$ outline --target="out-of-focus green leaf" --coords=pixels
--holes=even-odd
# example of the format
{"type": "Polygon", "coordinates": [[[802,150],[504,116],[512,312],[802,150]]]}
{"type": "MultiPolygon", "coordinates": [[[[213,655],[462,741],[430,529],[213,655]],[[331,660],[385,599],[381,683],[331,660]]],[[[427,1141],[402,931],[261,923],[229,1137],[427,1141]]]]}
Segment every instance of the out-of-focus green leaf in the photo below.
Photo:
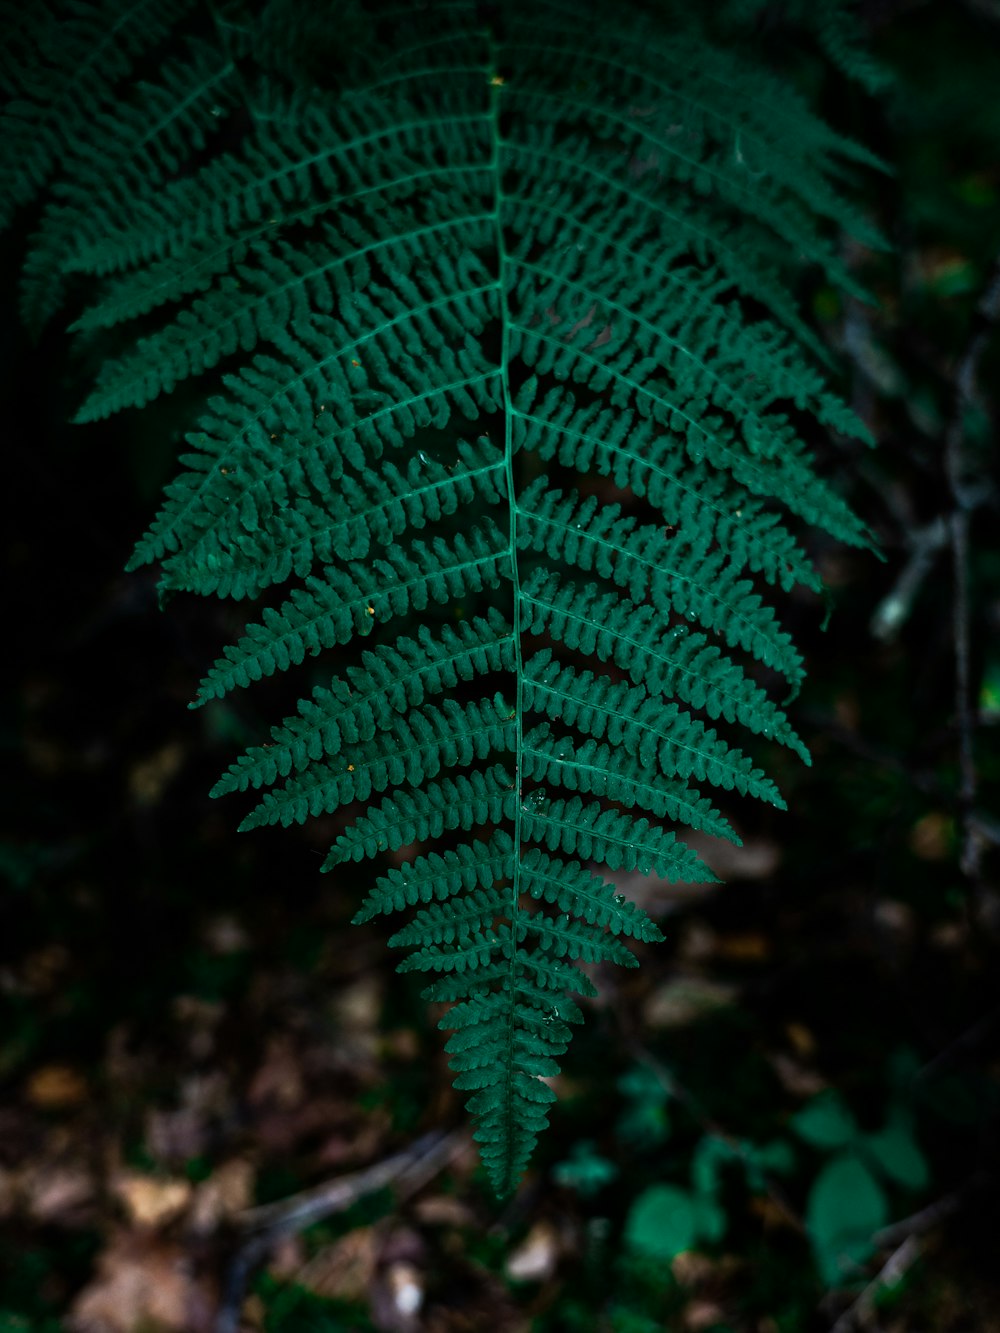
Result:
{"type": "Polygon", "coordinates": [[[684,1190],[672,1185],[661,1184],[650,1187],[641,1193],[631,1207],[625,1226],[625,1242],[629,1248],[651,1257],[668,1261],[692,1247],[697,1233],[696,1211],[691,1196],[684,1190]]]}
{"type": "Polygon", "coordinates": [[[568,1159],[556,1164],[553,1171],[554,1179],[562,1186],[574,1189],[583,1197],[588,1198],[593,1196],[618,1176],[618,1170],[614,1163],[599,1155],[592,1140],[575,1143],[568,1159]]]}
{"type": "Polygon", "coordinates": [[[719,1242],[725,1235],[728,1224],[727,1214],[723,1206],[711,1197],[702,1195],[692,1199],[695,1229],[697,1237],[711,1243],[719,1242]]]}
{"type": "Polygon", "coordinates": [[[651,1148],[666,1140],[670,1133],[670,1121],[667,1108],[668,1093],[659,1077],[645,1066],[636,1064],[618,1079],[618,1087],[627,1102],[619,1118],[616,1129],[617,1137],[630,1146],[651,1148]]]}
{"type": "Polygon", "coordinates": [[[864,1138],[864,1146],[868,1155],[879,1169],[892,1180],[910,1189],[917,1190],[925,1188],[929,1182],[929,1171],[926,1159],[915,1139],[911,1118],[901,1109],[896,1109],[891,1115],[883,1129],[864,1138]]]}
{"type": "Polygon", "coordinates": [[[818,1148],[831,1149],[844,1147],[855,1140],[858,1134],[858,1128],[855,1118],[838,1093],[832,1090],[821,1093],[790,1120],[791,1127],[802,1139],[818,1148]]]}
{"type": "Polygon", "coordinates": [[[692,1157],[691,1174],[692,1183],[697,1193],[711,1196],[719,1187],[719,1176],[722,1169],[727,1163],[741,1157],[737,1150],[725,1140],[715,1135],[706,1135],[699,1142],[692,1157]]]}
{"type": "Polygon", "coordinates": [[[821,1275],[828,1285],[835,1286],[855,1276],[857,1267],[864,1263],[872,1252],[872,1236],[887,1222],[888,1210],[885,1194],[872,1172],[854,1151],[838,1154],[824,1166],[812,1187],[807,1204],[806,1223],[821,1275]]]}

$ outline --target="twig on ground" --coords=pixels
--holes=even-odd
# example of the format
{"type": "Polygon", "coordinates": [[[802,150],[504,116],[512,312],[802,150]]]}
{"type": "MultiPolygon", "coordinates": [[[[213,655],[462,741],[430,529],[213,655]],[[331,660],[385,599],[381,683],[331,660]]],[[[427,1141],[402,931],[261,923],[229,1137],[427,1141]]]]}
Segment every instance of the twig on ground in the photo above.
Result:
{"type": "Polygon", "coordinates": [[[874,1233],[871,1239],[876,1249],[891,1252],[874,1277],[850,1306],[840,1316],[831,1328],[831,1333],[852,1333],[858,1327],[864,1327],[872,1314],[879,1293],[897,1283],[921,1255],[923,1247],[920,1238],[958,1212],[975,1192],[988,1184],[989,1176],[977,1174],[958,1190],[937,1200],[915,1213],[874,1233]]]}
{"type": "Polygon", "coordinates": [[[984,1042],[990,1035],[1000,1020],[1000,1005],[988,1012],[936,1054],[918,1070],[914,1077],[914,1084],[928,1081],[959,1059],[967,1056],[984,1042]]]}
{"type": "Polygon", "coordinates": [[[873,1312],[876,1299],[881,1292],[896,1285],[921,1255],[922,1248],[920,1240],[914,1235],[908,1235],[890,1255],[871,1282],[867,1285],[850,1307],[842,1313],[831,1328],[831,1333],[852,1333],[859,1325],[863,1327],[873,1312]]]}
{"type": "Polygon", "coordinates": [[[979,364],[987,345],[992,326],[1000,315],[1000,265],[998,261],[976,310],[972,335],[956,369],[954,411],[945,437],[945,467],[949,488],[954,504],[949,523],[953,559],[954,593],[953,633],[955,660],[955,709],[959,740],[959,803],[962,815],[963,835],[959,864],[963,872],[973,883],[979,879],[983,846],[977,830],[970,819],[977,792],[975,753],[976,710],[971,697],[970,655],[969,556],[969,517],[976,498],[966,475],[965,436],[967,411],[976,399],[979,364]]]}
{"type": "Polygon", "coordinates": [[[908,618],[923,582],[933,567],[936,555],[949,541],[949,526],[944,516],[939,516],[930,523],[907,534],[910,554],[892,589],[880,602],[871,618],[871,633],[884,642],[892,642],[908,618]]]}
{"type": "Polygon", "coordinates": [[[420,1138],[409,1148],[364,1169],[322,1184],[286,1199],[247,1210],[236,1221],[244,1237],[230,1263],[215,1325],[215,1333],[238,1333],[242,1303],[251,1274],[280,1240],[347,1208],[363,1196],[392,1183],[405,1195],[415,1192],[447,1164],[464,1138],[460,1132],[449,1133],[434,1132],[420,1138]]]}
{"type": "Polygon", "coordinates": [[[902,1241],[911,1236],[923,1235],[956,1213],[964,1206],[973,1190],[979,1187],[982,1182],[977,1178],[964,1187],[933,1202],[917,1212],[876,1232],[872,1239],[878,1250],[898,1246],[902,1241]]]}

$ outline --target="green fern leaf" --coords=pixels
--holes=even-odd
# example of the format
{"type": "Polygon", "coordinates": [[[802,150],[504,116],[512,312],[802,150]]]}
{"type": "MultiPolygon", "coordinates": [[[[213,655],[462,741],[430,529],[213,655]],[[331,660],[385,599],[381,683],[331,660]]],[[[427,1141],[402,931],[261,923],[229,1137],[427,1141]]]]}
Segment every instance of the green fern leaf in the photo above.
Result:
{"type": "MultiPolygon", "coordinates": [[[[878,245],[881,240],[842,184],[875,159],[822,124],[743,40],[729,45],[681,7],[600,0],[502,0],[486,13],[474,0],[393,10],[382,0],[345,0],[321,13],[277,0],[262,13],[238,4],[210,23],[188,3],[58,0],[17,23],[0,177],[12,204],[26,202],[55,176],[26,264],[22,304],[37,326],[68,289],[88,300],[73,327],[103,358],[78,420],[155,405],[181,385],[193,407],[179,474],[129,566],[160,563],[163,589],[252,601],[280,589],[206,674],[193,706],[290,671],[312,695],[227,770],[212,793],[256,793],[241,828],[334,816],[339,832],[324,869],[392,854],[356,912],[358,922],[405,911],[389,943],[406,952],[400,970],[434,973],[425,998],[442,1005],[455,1086],[468,1091],[483,1161],[498,1192],[513,1190],[545,1125],[562,1056],[595,986],[580,967],[632,966],[660,929],[604,875],[636,871],[670,882],[715,880],[683,832],[739,841],[722,801],[730,792],[784,806],[752,750],[760,737],[809,755],[773,692],[801,686],[804,662],[774,608],[775,590],[819,589],[806,530],[868,548],[872,537],[812,461],[806,422],[866,441],[866,431],[825,383],[828,353],[797,307],[794,282],[804,263],[846,292],[863,295],[841,258],[841,232],[878,245]]],[[[865,72],[828,0],[815,30],[842,62],[865,72]]],[[[740,32],[753,0],[730,0],[716,27],[740,32]]]]}

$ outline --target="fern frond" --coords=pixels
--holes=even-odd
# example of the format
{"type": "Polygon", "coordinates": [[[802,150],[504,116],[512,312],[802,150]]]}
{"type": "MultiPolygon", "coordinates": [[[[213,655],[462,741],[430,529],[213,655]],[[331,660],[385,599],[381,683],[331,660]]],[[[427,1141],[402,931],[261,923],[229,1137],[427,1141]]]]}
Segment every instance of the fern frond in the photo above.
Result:
{"type": "MultiPolygon", "coordinates": [[[[711,883],[713,873],[683,842],[684,829],[738,842],[724,801],[730,792],[784,806],[752,747],[759,737],[809,755],[771,689],[801,686],[804,662],[774,609],[776,589],[820,588],[804,528],[868,548],[872,536],[815,466],[808,442],[816,426],[867,440],[866,431],[825,382],[829,353],[798,307],[795,285],[803,264],[853,296],[865,295],[843,262],[842,231],[874,246],[882,240],[843,183],[875,159],[825,126],[750,48],[708,35],[740,21],[737,0],[717,19],[625,0],[507,0],[389,8],[385,0],[345,0],[320,12],[287,3],[227,8],[206,31],[188,1],[53,0],[18,22],[0,174],[7,201],[26,202],[61,168],[29,253],[23,304],[38,324],[69,285],[91,294],[75,328],[106,355],[77,420],[153,405],[180,386],[195,404],[178,475],[129,566],[160,562],[163,589],[250,600],[281,587],[202,680],[194,706],[288,670],[307,680],[313,694],[227,770],[212,793],[255,792],[243,829],[332,815],[339,831],[324,869],[390,854],[356,919],[408,912],[389,942],[407,951],[401,969],[436,973],[426,998],[443,1005],[456,1086],[468,1090],[483,1160],[498,1191],[513,1189],[546,1122],[553,1078],[594,984],[576,964],[629,966],[660,930],[600,869],[711,883]]],[[[833,18],[821,33],[831,50],[849,51],[833,18]]]]}

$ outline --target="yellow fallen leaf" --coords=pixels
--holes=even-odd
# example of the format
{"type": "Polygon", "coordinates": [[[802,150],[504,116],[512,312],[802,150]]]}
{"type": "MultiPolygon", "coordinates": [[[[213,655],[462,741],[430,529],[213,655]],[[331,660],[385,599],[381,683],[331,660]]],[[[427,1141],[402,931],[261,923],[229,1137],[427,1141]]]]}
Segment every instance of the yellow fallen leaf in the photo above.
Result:
{"type": "Polygon", "coordinates": [[[543,1219],[533,1226],[524,1241],[511,1252],[505,1264],[507,1276],[517,1281],[543,1281],[552,1276],[557,1264],[559,1252],[558,1238],[554,1226],[543,1219]]]}
{"type": "Polygon", "coordinates": [[[36,1107],[46,1110],[71,1108],[78,1105],[86,1099],[88,1092],[87,1082],[78,1071],[67,1065],[53,1064],[36,1069],[28,1078],[25,1090],[26,1099],[36,1107]]]}
{"type": "Polygon", "coordinates": [[[154,1177],[134,1172],[123,1172],[113,1181],[113,1191],[123,1204],[130,1219],[137,1227],[153,1229],[160,1227],[177,1217],[186,1207],[191,1197],[192,1187],[187,1180],[154,1177]]]}
{"type": "Polygon", "coordinates": [[[204,1181],[195,1188],[190,1220],[191,1229],[201,1233],[208,1233],[215,1230],[223,1220],[228,1219],[250,1206],[253,1201],[254,1166],[246,1159],[235,1159],[221,1165],[204,1181]]]}

